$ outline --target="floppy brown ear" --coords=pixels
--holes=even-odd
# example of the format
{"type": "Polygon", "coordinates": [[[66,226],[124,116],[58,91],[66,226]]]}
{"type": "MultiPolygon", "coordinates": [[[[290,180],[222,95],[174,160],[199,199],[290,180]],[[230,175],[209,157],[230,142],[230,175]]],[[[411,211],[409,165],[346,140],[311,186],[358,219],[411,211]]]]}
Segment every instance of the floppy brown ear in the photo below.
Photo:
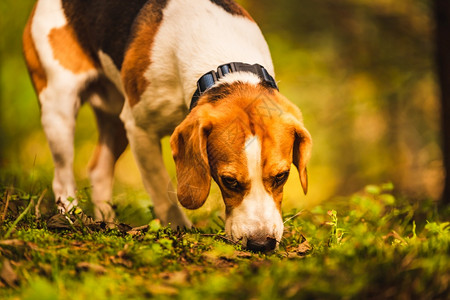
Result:
{"type": "Polygon", "coordinates": [[[211,178],[207,152],[207,135],[210,129],[210,124],[206,124],[193,115],[196,113],[193,110],[187,117],[175,130],[171,137],[170,142],[174,159],[176,165],[177,181],[178,181],[177,194],[179,202],[186,208],[191,209],[196,209],[202,206],[208,197],[211,183],[211,178]]]}
{"type": "Polygon", "coordinates": [[[295,138],[293,148],[293,164],[297,167],[302,187],[305,195],[307,194],[308,187],[307,168],[306,166],[309,160],[311,155],[312,143],[312,139],[310,133],[306,129],[300,122],[296,122],[295,127],[295,138]]]}

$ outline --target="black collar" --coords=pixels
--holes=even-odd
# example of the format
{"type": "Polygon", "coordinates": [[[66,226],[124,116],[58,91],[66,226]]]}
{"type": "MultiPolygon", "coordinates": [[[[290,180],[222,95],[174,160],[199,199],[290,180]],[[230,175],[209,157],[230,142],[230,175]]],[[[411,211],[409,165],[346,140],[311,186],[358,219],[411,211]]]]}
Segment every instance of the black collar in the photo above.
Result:
{"type": "Polygon", "coordinates": [[[234,72],[250,72],[255,74],[265,83],[269,85],[269,86],[278,90],[278,87],[274,79],[267,71],[264,67],[258,64],[254,64],[252,65],[244,63],[238,62],[234,62],[230,63],[221,65],[217,68],[217,72],[213,70],[203,75],[197,82],[197,88],[192,98],[190,105],[190,111],[197,105],[199,98],[221,78],[225,76],[226,74],[234,72]]]}

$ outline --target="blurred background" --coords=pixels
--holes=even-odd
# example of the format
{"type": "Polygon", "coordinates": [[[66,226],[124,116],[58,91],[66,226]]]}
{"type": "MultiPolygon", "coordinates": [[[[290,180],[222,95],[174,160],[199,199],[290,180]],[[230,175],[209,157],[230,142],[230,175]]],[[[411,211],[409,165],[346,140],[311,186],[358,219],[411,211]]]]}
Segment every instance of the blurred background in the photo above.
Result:
{"type": "MultiPolygon", "coordinates": [[[[303,113],[305,124],[312,135],[314,143],[312,160],[308,167],[310,186],[308,196],[303,196],[296,172],[292,172],[285,189],[284,210],[309,208],[319,203],[360,190],[367,184],[394,182],[397,194],[414,199],[439,199],[443,188],[443,169],[440,130],[440,106],[434,60],[433,34],[435,25],[430,0],[239,0],[260,26],[270,47],[281,92],[300,107],[303,113]]],[[[38,191],[51,186],[53,168],[50,153],[40,124],[38,103],[30,82],[22,56],[21,37],[23,28],[35,0],[1,0],[0,6],[0,156],[1,186],[13,185],[32,191],[38,191]]],[[[150,202],[143,189],[139,173],[128,149],[117,166],[114,202],[121,207],[127,207],[131,211],[140,211],[143,219],[148,218],[142,208],[146,209],[150,202]]],[[[94,147],[97,136],[92,112],[88,106],[83,106],[78,117],[76,140],[75,172],[79,189],[88,195],[90,190],[86,166],[94,147]]],[[[197,214],[220,213],[221,197],[215,186],[205,207],[198,212],[189,212],[194,219],[197,214]]],[[[166,161],[172,176],[176,176],[167,138],[163,142],[166,161]]]]}

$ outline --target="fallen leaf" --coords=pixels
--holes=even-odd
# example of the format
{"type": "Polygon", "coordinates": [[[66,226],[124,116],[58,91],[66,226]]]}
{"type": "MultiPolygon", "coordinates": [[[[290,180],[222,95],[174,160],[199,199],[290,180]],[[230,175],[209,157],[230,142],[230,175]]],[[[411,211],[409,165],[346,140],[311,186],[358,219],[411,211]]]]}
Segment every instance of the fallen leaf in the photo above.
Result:
{"type": "Polygon", "coordinates": [[[297,248],[297,254],[300,255],[304,255],[308,254],[308,253],[312,248],[307,240],[303,237],[303,241],[302,242],[297,248]]]}
{"type": "Polygon", "coordinates": [[[101,275],[106,273],[107,272],[106,268],[100,265],[87,262],[81,262],[76,265],[76,268],[79,273],[80,272],[82,271],[87,272],[92,272],[98,275],[101,275]]]}
{"type": "Polygon", "coordinates": [[[149,230],[149,225],[145,225],[144,226],[136,227],[132,228],[132,229],[127,231],[127,233],[133,236],[145,233],[146,232],[149,230]]]}
{"type": "Polygon", "coordinates": [[[65,216],[61,214],[57,214],[53,216],[47,221],[47,228],[52,229],[72,229],[72,227],[71,225],[65,216]]]}
{"type": "Polygon", "coordinates": [[[185,270],[182,271],[172,272],[164,272],[159,274],[160,277],[167,283],[175,285],[179,285],[186,284],[188,281],[189,273],[185,270]]]}
{"type": "Polygon", "coordinates": [[[12,266],[9,260],[4,259],[0,273],[0,277],[3,282],[5,283],[10,287],[17,287],[18,283],[18,278],[17,274],[12,267],[12,266]]]}
{"type": "Polygon", "coordinates": [[[121,223],[117,224],[117,229],[123,233],[125,233],[133,229],[131,226],[124,223],[121,223]]]}
{"type": "Polygon", "coordinates": [[[236,257],[240,258],[244,258],[248,259],[253,257],[253,254],[249,252],[241,251],[235,251],[235,253],[236,257]]]}
{"type": "Polygon", "coordinates": [[[10,246],[15,247],[24,246],[25,244],[25,242],[21,240],[15,239],[10,239],[8,240],[1,240],[0,242],[0,246],[10,246]]]}

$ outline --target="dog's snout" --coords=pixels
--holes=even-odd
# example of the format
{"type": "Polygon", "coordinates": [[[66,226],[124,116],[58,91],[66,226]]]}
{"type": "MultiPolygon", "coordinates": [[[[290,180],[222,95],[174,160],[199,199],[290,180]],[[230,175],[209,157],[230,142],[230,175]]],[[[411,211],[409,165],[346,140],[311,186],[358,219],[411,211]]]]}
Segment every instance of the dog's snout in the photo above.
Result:
{"type": "Polygon", "coordinates": [[[270,237],[266,237],[264,238],[260,238],[248,239],[247,242],[246,248],[251,251],[258,252],[265,252],[269,251],[274,250],[277,244],[277,243],[276,239],[270,237]]]}

